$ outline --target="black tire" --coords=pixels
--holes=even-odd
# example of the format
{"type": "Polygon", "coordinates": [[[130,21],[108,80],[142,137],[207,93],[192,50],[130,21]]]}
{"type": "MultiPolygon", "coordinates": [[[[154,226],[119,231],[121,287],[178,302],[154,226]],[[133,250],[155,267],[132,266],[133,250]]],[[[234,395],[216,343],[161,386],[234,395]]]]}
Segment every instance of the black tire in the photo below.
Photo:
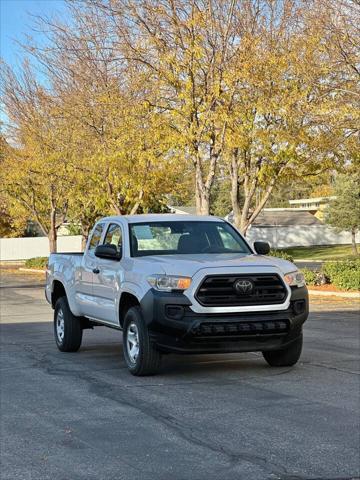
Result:
{"type": "Polygon", "coordinates": [[[265,359],[270,366],[277,367],[287,367],[295,365],[298,361],[301,355],[303,342],[303,335],[301,334],[297,339],[290,344],[287,348],[279,350],[271,351],[266,351],[262,352],[265,359]]]}
{"type": "Polygon", "coordinates": [[[123,338],[123,346],[124,358],[129,371],[136,376],[142,376],[153,375],[157,373],[160,367],[161,361],[161,355],[154,345],[151,341],[147,327],[142,316],[141,310],[139,306],[134,306],[129,309],[126,314],[124,319],[123,338]],[[134,352],[132,355],[130,345],[135,346],[134,352]],[[136,344],[138,347],[136,351],[136,344]]]}
{"type": "Polygon", "coordinates": [[[80,348],[82,340],[82,329],[80,319],[72,314],[66,297],[60,297],[56,303],[54,313],[54,332],[56,344],[59,350],[63,352],[75,352],[80,348]],[[60,333],[61,329],[60,325],[63,319],[63,330],[61,335],[60,333]]]}

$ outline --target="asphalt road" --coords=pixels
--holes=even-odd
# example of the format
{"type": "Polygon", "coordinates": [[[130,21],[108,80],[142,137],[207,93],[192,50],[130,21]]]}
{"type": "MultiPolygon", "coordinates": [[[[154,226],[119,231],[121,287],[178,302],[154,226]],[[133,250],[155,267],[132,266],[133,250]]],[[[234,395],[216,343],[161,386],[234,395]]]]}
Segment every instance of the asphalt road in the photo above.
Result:
{"type": "Polygon", "coordinates": [[[360,466],[359,418],[360,414],[359,373],[359,305],[329,300],[312,302],[312,312],[305,329],[305,347],[301,362],[294,368],[273,369],[267,366],[259,354],[242,354],[182,357],[166,356],[161,374],[155,377],[136,378],[127,373],[122,356],[121,333],[101,327],[85,332],[82,350],[74,354],[57,352],[52,335],[51,310],[45,302],[42,289],[2,275],[1,300],[1,431],[1,480],[123,480],[231,480],[235,479],[254,480],[346,479],[358,478],[360,466]]]}

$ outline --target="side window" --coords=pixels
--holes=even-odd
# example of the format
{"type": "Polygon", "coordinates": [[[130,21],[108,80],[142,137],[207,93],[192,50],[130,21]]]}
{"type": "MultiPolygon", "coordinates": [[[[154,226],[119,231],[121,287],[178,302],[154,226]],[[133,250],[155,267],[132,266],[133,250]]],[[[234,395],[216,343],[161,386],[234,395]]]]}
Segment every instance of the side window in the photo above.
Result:
{"type": "Polygon", "coordinates": [[[115,224],[110,224],[110,225],[107,231],[106,236],[104,240],[104,245],[109,244],[116,246],[118,254],[121,256],[122,252],[122,233],[121,228],[119,225],[115,224]]]}
{"type": "Polygon", "coordinates": [[[100,241],[104,226],[104,224],[98,224],[94,230],[92,234],[91,241],[90,239],[89,247],[88,251],[92,251],[96,248],[100,241]]]}

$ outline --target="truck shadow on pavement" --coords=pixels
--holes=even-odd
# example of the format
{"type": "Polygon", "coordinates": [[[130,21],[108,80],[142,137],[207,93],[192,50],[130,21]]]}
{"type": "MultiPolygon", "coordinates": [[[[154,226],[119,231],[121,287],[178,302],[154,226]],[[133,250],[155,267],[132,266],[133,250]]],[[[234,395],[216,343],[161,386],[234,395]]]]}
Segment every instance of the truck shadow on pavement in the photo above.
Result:
{"type": "MultiPolygon", "coordinates": [[[[58,351],[53,336],[53,326],[51,322],[1,323],[0,330],[2,351],[10,364],[15,355],[17,362],[21,362],[24,368],[48,367],[48,373],[54,374],[58,373],[63,375],[67,372],[101,371],[108,372],[113,375],[125,373],[129,381],[137,379],[127,371],[123,355],[122,333],[101,327],[84,331],[83,344],[77,353],[65,353],[58,351]]],[[[289,371],[289,368],[273,369],[267,365],[260,352],[251,352],[247,353],[213,354],[193,354],[189,355],[167,354],[162,355],[162,366],[158,375],[149,377],[142,377],[143,381],[151,379],[192,375],[196,376],[206,376],[211,373],[246,374],[260,372],[269,374],[289,371]]],[[[136,381],[142,381],[139,376],[136,381]]]]}
{"type": "MultiPolygon", "coordinates": [[[[157,376],[147,378],[175,377],[179,375],[206,376],[211,373],[230,375],[238,374],[246,376],[260,373],[268,376],[290,371],[309,363],[329,365],[339,369],[357,370],[357,366],[349,359],[349,354],[354,353],[355,357],[359,347],[357,326],[359,316],[357,311],[331,310],[312,313],[304,328],[304,350],[297,366],[290,368],[272,368],[267,365],[260,352],[221,354],[193,354],[189,355],[163,354],[161,370],[157,376]]],[[[53,336],[52,322],[40,322],[4,323],[0,325],[3,354],[10,359],[16,350],[18,359],[23,358],[24,362],[31,357],[39,357],[55,363],[63,369],[75,370],[101,370],[114,372],[126,370],[123,354],[122,336],[121,332],[100,327],[84,331],[83,342],[78,353],[62,353],[57,350],[53,336]]],[[[126,372],[129,381],[134,377],[126,372]]]]}

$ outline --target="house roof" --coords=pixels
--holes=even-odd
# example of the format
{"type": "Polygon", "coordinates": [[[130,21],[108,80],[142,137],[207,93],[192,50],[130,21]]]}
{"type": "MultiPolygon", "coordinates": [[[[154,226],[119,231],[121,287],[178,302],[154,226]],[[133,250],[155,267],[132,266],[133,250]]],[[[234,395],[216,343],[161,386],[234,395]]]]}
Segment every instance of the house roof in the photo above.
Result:
{"type": "Polygon", "coordinates": [[[263,210],[258,216],[255,220],[252,225],[253,227],[284,226],[318,226],[323,224],[321,221],[309,212],[301,210],[299,211],[293,210],[291,211],[287,210],[269,211],[263,210]]]}
{"type": "Polygon", "coordinates": [[[169,206],[169,208],[179,214],[185,214],[192,215],[196,215],[196,207],[194,206],[169,206]]]}

